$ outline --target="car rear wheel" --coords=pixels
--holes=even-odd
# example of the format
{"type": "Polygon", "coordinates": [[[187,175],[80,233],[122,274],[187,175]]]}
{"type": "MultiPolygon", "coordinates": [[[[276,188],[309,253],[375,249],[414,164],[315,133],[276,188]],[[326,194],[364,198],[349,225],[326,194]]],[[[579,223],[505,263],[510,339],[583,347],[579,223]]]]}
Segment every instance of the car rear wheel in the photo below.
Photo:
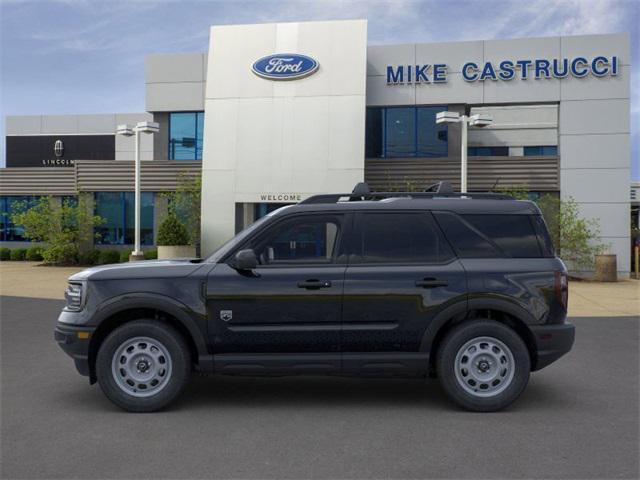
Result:
{"type": "Polygon", "coordinates": [[[114,403],[125,410],[133,412],[152,412],[163,408],[172,402],[184,389],[190,376],[191,364],[189,349],[182,335],[171,326],[155,320],[137,320],[125,324],[111,332],[100,346],[96,361],[96,372],[98,381],[105,395],[114,403]]]}
{"type": "Polygon", "coordinates": [[[520,336],[512,329],[501,323],[489,320],[470,320],[456,327],[445,337],[438,352],[437,363],[438,376],[445,391],[456,403],[469,410],[476,411],[495,411],[505,408],[517,399],[527,385],[530,373],[530,360],[527,348],[520,336]]]}

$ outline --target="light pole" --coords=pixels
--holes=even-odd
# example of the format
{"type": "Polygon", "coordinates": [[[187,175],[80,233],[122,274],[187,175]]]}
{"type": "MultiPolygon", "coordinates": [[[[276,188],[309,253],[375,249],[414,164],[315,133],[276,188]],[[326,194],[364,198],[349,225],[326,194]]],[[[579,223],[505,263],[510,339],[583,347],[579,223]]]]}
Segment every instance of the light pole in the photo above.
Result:
{"type": "Polygon", "coordinates": [[[465,115],[461,115],[457,112],[443,111],[436,114],[436,124],[447,123],[461,123],[462,130],[461,135],[461,193],[467,193],[467,149],[468,125],[483,127],[490,125],[492,122],[492,117],[484,114],[476,114],[469,116],[465,115]]]}
{"type": "Polygon", "coordinates": [[[134,227],[135,233],[135,242],[134,249],[129,258],[130,261],[144,260],[144,255],[141,250],[140,227],[140,169],[140,133],[152,134],[159,132],[159,124],[155,122],[148,122],[139,122],[133,127],[127,124],[119,125],[117,127],[116,133],[126,137],[135,136],[135,192],[134,208],[135,216],[135,223],[134,227]]]}

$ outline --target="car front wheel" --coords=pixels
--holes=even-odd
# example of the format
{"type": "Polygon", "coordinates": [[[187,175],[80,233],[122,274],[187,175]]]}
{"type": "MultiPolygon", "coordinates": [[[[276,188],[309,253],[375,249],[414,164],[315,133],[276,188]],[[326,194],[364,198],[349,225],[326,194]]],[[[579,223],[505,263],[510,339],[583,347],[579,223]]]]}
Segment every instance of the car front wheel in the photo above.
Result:
{"type": "Polygon", "coordinates": [[[111,332],[100,346],[96,361],[96,372],[98,381],[105,395],[114,403],[125,410],[133,412],[152,412],[163,408],[172,402],[184,389],[190,376],[191,366],[189,349],[182,335],[174,328],[159,321],[151,320],[137,320],[125,324],[111,332]]]}
{"type": "Polygon", "coordinates": [[[470,320],[456,327],[445,337],[438,352],[437,363],[438,376],[445,391],[456,403],[469,410],[476,411],[495,411],[505,408],[517,399],[527,385],[530,373],[530,360],[527,348],[520,336],[512,329],[501,323],[489,320],[470,320]]]}

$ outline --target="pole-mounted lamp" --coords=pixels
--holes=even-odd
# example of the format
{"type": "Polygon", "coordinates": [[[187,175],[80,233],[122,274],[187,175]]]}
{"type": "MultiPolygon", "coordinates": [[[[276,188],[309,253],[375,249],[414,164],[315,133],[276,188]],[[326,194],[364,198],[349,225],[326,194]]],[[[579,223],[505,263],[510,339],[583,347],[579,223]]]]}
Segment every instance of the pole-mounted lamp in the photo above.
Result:
{"type": "Polygon", "coordinates": [[[479,127],[484,127],[490,125],[492,122],[492,117],[484,114],[476,114],[469,116],[465,115],[461,115],[457,112],[443,111],[436,114],[436,124],[447,123],[462,123],[461,146],[461,193],[467,193],[467,149],[468,125],[479,127]]]}
{"type": "Polygon", "coordinates": [[[116,133],[126,137],[135,136],[135,200],[134,204],[135,220],[135,242],[134,249],[129,258],[131,261],[144,260],[144,255],[141,250],[140,241],[140,154],[140,144],[139,137],[140,133],[152,134],[159,132],[159,124],[155,122],[138,122],[134,127],[126,124],[117,126],[116,133]]]}

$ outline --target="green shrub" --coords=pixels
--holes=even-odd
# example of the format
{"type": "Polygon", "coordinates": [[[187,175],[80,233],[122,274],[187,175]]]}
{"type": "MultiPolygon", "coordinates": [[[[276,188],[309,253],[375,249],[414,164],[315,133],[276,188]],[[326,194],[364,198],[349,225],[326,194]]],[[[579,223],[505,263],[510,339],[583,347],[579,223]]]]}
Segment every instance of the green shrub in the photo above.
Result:
{"type": "Polygon", "coordinates": [[[11,249],[4,247],[2,248],[0,248],[0,261],[3,261],[10,260],[11,249]]]}
{"type": "Polygon", "coordinates": [[[28,247],[25,257],[27,261],[41,261],[43,260],[42,251],[42,247],[37,246],[33,246],[29,248],[28,247]]]}
{"type": "Polygon", "coordinates": [[[50,245],[42,252],[44,262],[48,264],[61,265],[70,265],[78,263],[79,252],[76,244],[56,244],[50,245]]]}
{"type": "Polygon", "coordinates": [[[189,245],[189,235],[185,226],[180,222],[175,214],[170,213],[160,225],[158,233],[158,245],[165,246],[189,245]]]}
{"type": "Polygon", "coordinates": [[[124,250],[120,252],[119,261],[122,263],[128,262],[129,260],[130,253],[128,250],[124,250]]]}
{"type": "Polygon", "coordinates": [[[102,250],[99,254],[99,259],[98,263],[101,265],[108,264],[112,264],[119,263],[120,259],[120,255],[119,251],[115,250],[102,250]]]}
{"type": "Polygon", "coordinates": [[[16,248],[11,251],[10,255],[10,259],[13,261],[21,261],[25,260],[27,249],[25,248],[16,248]]]}
{"type": "Polygon", "coordinates": [[[95,249],[80,253],[79,258],[79,263],[83,265],[94,265],[98,264],[100,256],[100,251],[95,249]]]}
{"type": "Polygon", "coordinates": [[[158,255],[157,250],[146,250],[148,251],[144,251],[144,254],[145,260],[152,260],[157,259],[158,255]]]}
{"type": "Polygon", "coordinates": [[[34,205],[27,201],[14,204],[10,218],[15,225],[21,225],[24,229],[24,236],[33,241],[46,242],[42,255],[45,263],[54,264],[72,264],[78,262],[80,244],[95,237],[94,228],[105,222],[102,218],[92,214],[91,200],[85,193],[75,198],[64,199],[61,203],[51,197],[41,197],[34,205]]]}

